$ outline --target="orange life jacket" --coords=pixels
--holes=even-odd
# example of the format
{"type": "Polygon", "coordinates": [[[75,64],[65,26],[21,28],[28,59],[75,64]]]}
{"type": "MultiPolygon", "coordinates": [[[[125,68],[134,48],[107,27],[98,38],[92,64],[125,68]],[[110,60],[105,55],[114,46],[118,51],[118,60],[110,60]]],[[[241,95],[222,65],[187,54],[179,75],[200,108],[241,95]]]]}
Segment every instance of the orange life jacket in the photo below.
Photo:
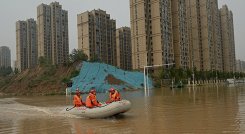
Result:
{"type": "Polygon", "coordinates": [[[77,95],[74,95],[73,99],[73,103],[75,107],[79,107],[83,105],[82,104],[81,97],[77,95]]]}
{"type": "Polygon", "coordinates": [[[90,92],[86,99],[86,107],[93,108],[95,106],[101,106],[100,102],[99,104],[96,98],[96,95],[95,95],[91,93],[90,92]]]}
{"type": "Polygon", "coordinates": [[[112,95],[112,93],[109,94],[110,100],[110,102],[116,101],[120,101],[121,100],[120,93],[119,92],[115,90],[115,91],[112,95]]]}

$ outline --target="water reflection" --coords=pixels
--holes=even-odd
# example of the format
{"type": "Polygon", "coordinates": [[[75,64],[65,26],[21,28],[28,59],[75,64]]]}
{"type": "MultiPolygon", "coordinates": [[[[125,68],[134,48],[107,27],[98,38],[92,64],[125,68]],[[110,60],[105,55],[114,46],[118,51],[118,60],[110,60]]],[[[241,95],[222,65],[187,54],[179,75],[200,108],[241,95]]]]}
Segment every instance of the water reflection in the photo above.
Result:
{"type": "MultiPolygon", "coordinates": [[[[149,96],[144,96],[144,91],[124,92],[121,93],[123,98],[130,100],[132,103],[132,109],[124,114],[104,119],[87,119],[71,116],[64,116],[58,113],[60,110],[66,108],[70,100],[64,96],[40,97],[36,98],[28,97],[21,98],[16,102],[12,100],[0,100],[0,133],[18,133],[22,134],[31,133],[59,133],[90,134],[124,133],[129,134],[134,133],[139,134],[144,133],[148,134],[155,133],[245,133],[245,91],[244,86],[226,87],[228,86],[209,85],[211,86],[190,87],[179,89],[173,89],[165,88],[150,90],[149,92],[149,96]]],[[[107,100],[107,94],[98,94],[98,100],[107,100]]]]}
{"type": "Polygon", "coordinates": [[[77,119],[71,118],[73,119],[68,119],[71,125],[71,129],[72,133],[81,134],[93,134],[97,133],[101,134],[118,133],[133,133],[133,128],[131,128],[128,124],[122,123],[126,120],[125,116],[118,116],[114,117],[105,119],[92,119],[94,120],[86,119],[77,119]]]}
{"type": "Polygon", "coordinates": [[[23,134],[29,134],[33,133],[38,134],[46,134],[50,133],[59,134],[67,134],[71,133],[70,126],[68,122],[66,120],[57,118],[35,118],[33,119],[26,119],[20,120],[18,124],[19,124],[18,133],[23,134]]]}
{"type": "MultiPolygon", "coordinates": [[[[200,132],[207,133],[221,133],[230,131],[234,132],[238,132],[240,126],[236,123],[237,121],[236,116],[238,112],[238,107],[237,98],[238,98],[236,90],[227,89],[226,87],[220,87],[222,90],[222,94],[219,94],[219,87],[215,86],[208,87],[201,87],[189,88],[186,90],[175,90],[173,94],[170,95],[173,97],[167,97],[171,94],[166,93],[164,98],[169,98],[165,100],[165,104],[163,113],[165,113],[167,117],[164,122],[168,122],[165,125],[165,130],[168,130],[167,133],[184,133],[191,132],[196,133],[200,132]],[[172,105],[166,105],[168,101],[172,105]]],[[[154,102],[159,102],[158,100],[154,102]]]]}

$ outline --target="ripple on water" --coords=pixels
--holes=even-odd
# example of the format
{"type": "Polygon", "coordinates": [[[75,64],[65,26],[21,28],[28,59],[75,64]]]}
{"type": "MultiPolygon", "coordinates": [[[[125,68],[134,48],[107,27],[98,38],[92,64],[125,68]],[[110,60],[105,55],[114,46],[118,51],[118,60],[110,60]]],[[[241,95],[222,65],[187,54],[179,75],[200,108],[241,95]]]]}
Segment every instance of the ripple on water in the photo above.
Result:
{"type": "Polygon", "coordinates": [[[39,133],[43,132],[58,133],[86,133],[90,132],[102,134],[105,133],[184,133],[245,133],[245,89],[228,88],[209,86],[211,87],[202,87],[190,90],[186,89],[178,90],[173,91],[169,89],[163,90],[153,90],[150,97],[138,97],[144,92],[129,92],[132,94],[138,94],[128,97],[132,104],[132,109],[120,117],[114,117],[103,119],[95,119],[91,120],[87,119],[82,119],[73,115],[68,114],[64,114],[60,111],[67,109],[66,104],[62,105],[59,104],[64,97],[63,96],[55,98],[49,97],[40,97],[36,98],[35,102],[28,102],[33,100],[29,98],[24,98],[24,101],[18,101],[19,103],[12,99],[0,99],[0,133],[31,133],[35,132],[39,133]],[[59,102],[52,102],[57,99],[59,102]],[[42,104],[39,104],[39,99],[42,104]]]}

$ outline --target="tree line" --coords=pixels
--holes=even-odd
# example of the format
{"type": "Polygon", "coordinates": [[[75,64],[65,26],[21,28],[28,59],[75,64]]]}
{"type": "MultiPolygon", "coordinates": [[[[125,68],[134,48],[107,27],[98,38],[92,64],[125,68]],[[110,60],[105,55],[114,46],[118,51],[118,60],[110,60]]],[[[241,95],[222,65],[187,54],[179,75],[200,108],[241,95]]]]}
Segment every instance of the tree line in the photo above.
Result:
{"type": "Polygon", "coordinates": [[[193,70],[189,69],[185,69],[179,68],[179,69],[172,67],[170,68],[161,68],[159,72],[152,76],[156,79],[174,79],[176,83],[177,82],[181,81],[186,83],[188,80],[192,81],[194,76],[195,81],[198,80],[225,80],[229,78],[237,78],[235,79],[243,78],[245,77],[245,73],[241,72],[226,72],[214,70],[204,71],[197,71],[195,67],[193,70]]]}
{"type": "Polygon", "coordinates": [[[4,77],[10,75],[13,71],[11,67],[2,67],[4,66],[0,67],[0,76],[4,77]]]}

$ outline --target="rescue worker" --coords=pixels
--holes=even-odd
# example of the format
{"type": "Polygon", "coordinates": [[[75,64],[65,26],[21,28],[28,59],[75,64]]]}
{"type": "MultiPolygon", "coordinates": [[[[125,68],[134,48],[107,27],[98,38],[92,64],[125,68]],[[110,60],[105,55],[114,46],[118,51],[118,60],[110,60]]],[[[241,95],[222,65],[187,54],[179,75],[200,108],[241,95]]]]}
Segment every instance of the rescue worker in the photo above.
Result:
{"type": "Polygon", "coordinates": [[[86,102],[86,107],[90,108],[102,106],[101,105],[97,100],[96,95],[96,90],[95,89],[91,89],[88,96],[87,95],[86,102]]]}
{"type": "Polygon", "coordinates": [[[76,93],[73,98],[73,101],[74,107],[80,107],[84,105],[83,101],[82,103],[81,93],[78,88],[77,90],[76,88],[76,93]]]}
{"type": "Polygon", "coordinates": [[[121,100],[120,93],[116,90],[113,88],[112,87],[109,91],[109,100],[106,102],[107,104],[115,101],[120,101],[121,100]]]}

